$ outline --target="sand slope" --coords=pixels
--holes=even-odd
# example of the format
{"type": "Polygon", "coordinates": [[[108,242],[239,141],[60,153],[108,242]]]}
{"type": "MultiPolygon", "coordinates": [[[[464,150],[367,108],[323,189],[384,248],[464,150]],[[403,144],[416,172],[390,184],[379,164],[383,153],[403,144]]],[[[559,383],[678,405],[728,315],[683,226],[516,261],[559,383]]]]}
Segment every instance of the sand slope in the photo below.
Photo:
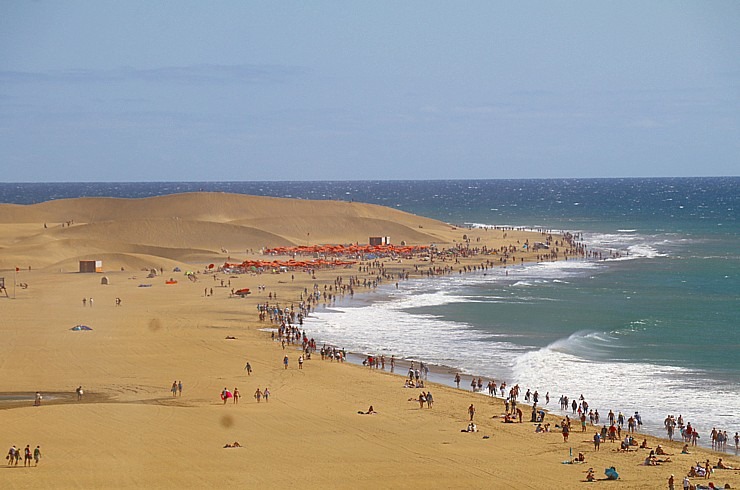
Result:
{"type": "Polygon", "coordinates": [[[451,242],[451,227],[441,222],[374,205],[331,201],[307,201],[215,193],[194,193],[139,199],[85,198],[53,201],[25,206],[2,204],[0,208],[0,227],[4,232],[0,244],[3,252],[0,256],[0,268],[26,267],[75,270],[77,260],[101,258],[103,254],[117,254],[116,269],[133,262],[142,267],[160,267],[157,258],[184,263],[198,259],[220,263],[232,256],[243,257],[264,247],[326,243],[367,243],[369,236],[391,236],[394,243],[424,244],[451,242]],[[134,253],[140,258],[134,261],[124,257],[134,253]],[[66,222],[73,222],[72,226],[62,226],[66,222]]]}

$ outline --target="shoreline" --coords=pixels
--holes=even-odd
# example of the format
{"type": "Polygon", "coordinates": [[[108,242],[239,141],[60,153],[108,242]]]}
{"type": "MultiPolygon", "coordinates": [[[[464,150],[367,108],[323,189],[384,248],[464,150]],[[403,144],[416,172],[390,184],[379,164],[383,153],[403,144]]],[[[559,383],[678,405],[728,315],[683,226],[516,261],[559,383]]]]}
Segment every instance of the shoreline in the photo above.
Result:
{"type": "MultiPolygon", "coordinates": [[[[494,399],[503,406],[505,398],[498,395],[490,397],[485,390],[473,392],[468,388],[472,379],[482,378],[485,384],[492,378],[484,376],[478,373],[471,373],[464,369],[442,364],[431,363],[427,360],[416,357],[406,356],[402,351],[396,354],[403,357],[396,358],[396,365],[405,367],[406,372],[413,361],[417,364],[421,362],[429,367],[429,381],[435,384],[457,389],[453,380],[455,373],[459,373],[462,379],[460,390],[475,394],[483,395],[494,399]]],[[[379,301],[387,301],[392,297],[388,294],[383,294],[382,289],[392,290],[393,285],[384,283],[377,288],[381,290],[382,299],[372,298],[376,291],[359,292],[361,304],[357,305],[348,304],[357,299],[352,297],[341,297],[337,302],[330,305],[322,304],[322,310],[329,310],[335,307],[358,308],[368,306],[379,301]]],[[[681,437],[679,430],[675,432],[674,441],[670,441],[663,426],[645,423],[639,433],[668,443],[680,441],[681,437]]],[[[540,409],[547,409],[548,415],[562,419],[567,415],[574,416],[571,409],[563,410],[556,405],[561,393],[550,395],[550,404],[546,406],[539,404],[540,409]]],[[[701,432],[706,438],[700,438],[699,446],[718,454],[730,454],[735,452],[730,450],[724,451],[712,449],[708,436],[710,431],[705,427],[701,427],[701,432]]],[[[356,365],[362,366],[362,361],[368,356],[381,354],[370,352],[361,352],[349,350],[347,360],[356,365]]],[[[423,283],[427,281],[433,281],[437,278],[419,277],[412,277],[408,280],[423,283]]],[[[312,338],[310,330],[305,326],[310,325],[311,316],[305,320],[303,329],[307,332],[307,337],[312,338]]],[[[589,427],[601,426],[607,418],[608,406],[605,413],[601,413],[601,424],[591,425],[589,427]]],[[[583,258],[574,260],[585,262],[600,262],[604,259],[583,258]]],[[[405,377],[405,373],[397,371],[393,373],[387,368],[385,372],[405,377]]],[[[680,413],[680,411],[666,409],[664,415],[680,413]]],[[[538,263],[528,263],[509,267],[525,267],[535,265],[538,263]]],[[[480,274],[479,270],[471,272],[463,272],[463,276],[473,274],[480,274]]],[[[507,389],[518,383],[513,379],[511,384],[507,381],[507,389]]],[[[695,420],[690,416],[682,415],[685,420],[695,420]]],[[[624,412],[625,420],[633,413],[624,412]]],[[[341,347],[337,345],[324,343],[325,346],[341,347]]],[[[507,268],[504,264],[492,267],[507,268]]],[[[518,403],[531,408],[532,404],[518,403]]],[[[587,401],[590,397],[585,393],[579,394],[584,395],[587,401]]],[[[316,338],[317,344],[323,343],[316,338]]],[[[540,394],[540,398],[544,399],[544,394],[540,394]]],[[[638,407],[638,412],[644,413],[638,407]]],[[[569,397],[570,402],[575,398],[569,397]]],[[[731,447],[730,440],[727,447],[731,447]]],[[[312,313],[322,312],[318,310],[312,313]]],[[[732,437],[732,433],[727,434],[732,437]]]]}
{"type": "MultiPolygon", "coordinates": [[[[229,223],[226,228],[184,224],[187,242],[176,242],[167,222],[130,226],[131,212],[116,209],[126,240],[145,226],[147,243],[162,243],[162,248],[146,250],[126,245],[128,252],[106,258],[106,284],[101,284],[101,275],[58,273],[58,267],[38,267],[35,258],[42,252],[45,260],[72,264],[81,253],[80,245],[107,237],[106,248],[125,249],[113,239],[117,224],[89,225],[77,221],[71,229],[43,231],[42,223],[5,226],[7,244],[17,239],[23,263],[34,267],[21,273],[29,288],[18,291],[17,299],[1,299],[6,320],[0,326],[3,372],[0,393],[72,393],[81,385],[89,402],[10,407],[1,411],[6,429],[1,443],[43,448],[40,467],[6,472],[7,488],[201,488],[223,483],[268,488],[295,486],[296,473],[279,469],[276,462],[296,458],[311,474],[301,485],[321,489],[346,477],[358,488],[408,488],[426,481],[439,488],[487,488],[504,484],[520,489],[571,488],[583,480],[590,465],[601,479],[603,468],[618,467],[620,490],[663,488],[670,472],[679,475],[698,460],[715,459],[717,454],[701,448],[657,468],[641,465],[648,451],[618,452],[606,442],[601,452],[592,450],[591,433],[574,432],[567,444],[559,432],[535,433],[525,412],[523,424],[502,424],[503,401],[444,385],[452,380],[450,373],[429,373],[435,407],[422,409],[414,399],[420,390],[403,388],[403,379],[349,363],[321,362],[318,355],[298,368],[299,343],[283,350],[262,328],[276,325],[258,321],[256,306],[269,300],[285,306],[298,302],[303,289],[336,285],[337,277],[371,279],[379,270],[317,269],[315,279],[310,273],[246,275],[203,273],[209,263],[219,263],[219,249],[232,247],[221,238],[233,229],[234,215],[218,216],[229,223]],[[168,250],[193,244],[211,249],[206,260],[170,262],[136,253],[168,250]],[[178,284],[165,284],[174,266],[199,271],[192,281],[177,274],[178,284]],[[223,404],[218,395],[225,388],[239,387],[242,401],[223,404]],[[468,424],[467,406],[474,404],[479,433],[460,433],[468,424]],[[269,404],[251,397],[256,389],[270,388],[269,404]],[[229,296],[230,289],[251,288],[253,293],[243,298],[229,296]],[[170,391],[174,379],[183,382],[183,394],[174,397],[170,391]],[[565,464],[580,453],[586,456],[586,464],[565,464]],[[92,332],[69,331],[76,324],[90,325],[92,332]],[[152,267],[169,271],[144,280],[152,267]],[[25,239],[42,245],[21,250],[25,239]],[[223,449],[237,440],[242,449],[223,449]],[[376,415],[359,415],[373,405],[376,415]],[[291,361],[286,370],[282,360],[287,353],[291,361]],[[248,361],[254,372],[243,370],[248,361]],[[140,289],[141,281],[153,286],[140,289]]],[[[270,200],[268,213],[286,235],[292,230],[293,205],[308,206],[311,215],[327,211],[310,203],[287,202],[281,210],[270,200]]],[[[187,218],[206,209],[201,198],[231,201],[229,196],[186,196],[166,212],[187,218]]],[[[424,229],[458,241],[463,230],[450,231],[447,226],[424,221],[424,229]]],[[[740,471],[719,471],[713,482],[740,487],[740,471]]],[[[472,268],[481,264],[478,256],[434,265],[472,268]]],[[[369,289],[356,288],[357,301],[374,301],[369,289]]],[[[413,268],[413,262],[389,263],[378,269],[413,268]]],[[[336,230],[335,243],[346,242],[344,221],[336,230]]],[[[493,246],[502,246],[500,232],[488,232],[493,246]]],[[[406,217],[410,231],[418,233],[416,217],[406,217]]],[[[740,467],[737,456],[722,455],[727,463],[740,467]]],[[[356,234],[366,235],[365,223],[356,225],[356,234]]],[[[399,361],[395,370],[401,377],[404,364],[399,361]]],[[[665,446],[675,455],[677,443],[665,446]]],[[[561,417],[551,415],[553,428],[561,417]]],[[[424,271],[431,264],[419,262],[424,271]]]]}

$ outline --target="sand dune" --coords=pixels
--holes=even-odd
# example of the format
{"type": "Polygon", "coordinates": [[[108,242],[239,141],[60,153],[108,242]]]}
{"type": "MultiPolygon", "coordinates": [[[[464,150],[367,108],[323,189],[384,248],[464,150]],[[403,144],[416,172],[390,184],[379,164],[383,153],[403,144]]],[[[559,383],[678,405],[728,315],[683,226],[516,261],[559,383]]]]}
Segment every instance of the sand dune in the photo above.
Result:
{"type": "Polygon", "coordinates": [[[404,241],[410,244],[427,244],[447,239],[433,232],[426,233],[424,229],[412,228],[405,224],[386,219],[367,217],[355,217],[335,216],[328,220],[320,216],[296,216],[291,218],[291,226],[274,223],[274,219],[264,218],[238,220],[231,223],[251,226],[258,229],[270,230],[281,235],[295,244],[304,246],[307,242],[314,243],[337,243],[337,239],[341,237],[344,243],[367,243],[369,236],[390,236],[393,242],[399,244],[404,241]]]}
{"type": "MultiPolygon", "coordinates": [[[[140,255],[135,263],[140,264],[144,256],[153,256],[148,266],[156,268],[157,258],[183,262],[199,259],[220,262],[230,256],[234,260],[265,247],[328,243],[367,243],[369,236],[391,236],[394,243],[406,242],[410,244],[451,243],[454,239],[451,227],[444,223],[376,205],[331,201],[308,201],[214,193],[194,193],[139,199],[87,198],[59,200],[25,206],[0,204],[0,225],[5,232],[0,242],[3,252],[0,258],[0,268],[8,268],[27,263],[37,268],[46,267],[68,269],[75,260],[92,259],[106,253],[140,255]]],[[[126,260],[117,260],[123,268],[126,260]]]]}
{"type": "Polygon", "coordinates": [[[219,193],[191,193],[155,197],[142,199],[90,198],[65,199],[29,205],[0,204],[0,223],[60,223],[72,220],[78,223],[90,223],[104,221],[121,221],[147,219],[179,218],[183,220],[211,222],[225,222],[247,219],[312,216],[317,217],[366,217],[403,223],[411,226],[441,224],[432,220],[389,208],[370,204],[335,201],[313,201],[219,193]]]}
{"type": "Polygon", "coordinates": [[[56,236],[73,237],[77,239],[106,240],[113,242],[127,243],[168,248],[195,248],[220,252],[221,248],[240,250],[251,248],[258,248],[272,244],[293,245],[294,243],[268,231],[246,226],[239,226],[217,222],[189,221],[178,218],[153,219],[130,221],[109,221],[78,225],[68,228],[54,230],[56,236]]]}

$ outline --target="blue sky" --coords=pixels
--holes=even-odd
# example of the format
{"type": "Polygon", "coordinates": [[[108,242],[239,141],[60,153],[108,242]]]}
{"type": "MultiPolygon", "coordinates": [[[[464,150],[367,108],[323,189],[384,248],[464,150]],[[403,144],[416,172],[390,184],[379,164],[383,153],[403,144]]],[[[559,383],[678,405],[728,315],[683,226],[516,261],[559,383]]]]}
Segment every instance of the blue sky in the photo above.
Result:
{"type": "Polygon", "coordinates": [[[0,157],[3,182],[305,180],[691,176],[740,175],[740,1],[501,2],[497,1],[355,1],[208,2],[172,1],[5,1],[0,4],[0,157]]]}

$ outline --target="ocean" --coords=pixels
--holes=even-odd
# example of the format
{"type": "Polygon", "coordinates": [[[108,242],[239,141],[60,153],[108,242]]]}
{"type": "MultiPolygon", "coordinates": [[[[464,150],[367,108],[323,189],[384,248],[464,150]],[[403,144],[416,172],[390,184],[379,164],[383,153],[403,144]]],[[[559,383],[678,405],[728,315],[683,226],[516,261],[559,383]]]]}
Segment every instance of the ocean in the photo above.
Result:
{"type": "Polygon", "coordinates": [[[0,184],[0,202],[24,204],[62,198],[86,196],[139,197],[204,190],[307,199],[339,199],[381,204],[462,226],[504,225],[580,232],[591,250],[601,250],[615,257],[603,261],[575,260],[510,267],[472,274],[403,282],[398,289],[386,285],[373,294],[342,299],[334,307],[318,311],[305,325],[311,336],[358,353],[394,355],[454,369],[550,395],[549,408],[556,411],[560,394],[575,398],[582,394],[605,418],[608,411],[641,412],[645,431],[664,436],[663,421],[668,414],[680,415],[698,429],[706,445],[713,426],[731,435],[740,430],[740,222],[740,177],[712,178],[578,179],[454,181],[268,182],[0,184]]]}

